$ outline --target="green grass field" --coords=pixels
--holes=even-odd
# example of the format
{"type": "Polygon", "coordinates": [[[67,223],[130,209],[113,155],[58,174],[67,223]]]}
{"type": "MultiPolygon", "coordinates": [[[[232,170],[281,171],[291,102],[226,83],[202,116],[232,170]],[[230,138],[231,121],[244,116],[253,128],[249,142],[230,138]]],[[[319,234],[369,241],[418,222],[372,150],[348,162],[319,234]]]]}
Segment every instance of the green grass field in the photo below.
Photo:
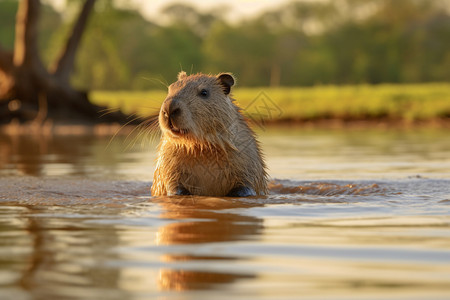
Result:
{"type": "MultiPolygon", "coordinates": [[[[233,93],[234,97],[247,115],[275,122],[285,120],[312,121],[330,119],[355,120],[370,120],[385,119],[397,121],[425,121],[450,118],[450,84],[444,83],[430,83],[432,84],[383,85],[325,86],[290,88],[271,88],[267,87],[255,88],[236,88],[233,93]]],[[[166,91],[96,91],[92,93],[92,98],[95,103],[121,109],[127,113],[137,113],[143,116],[157,112],[166,95],[166,91]]]]}

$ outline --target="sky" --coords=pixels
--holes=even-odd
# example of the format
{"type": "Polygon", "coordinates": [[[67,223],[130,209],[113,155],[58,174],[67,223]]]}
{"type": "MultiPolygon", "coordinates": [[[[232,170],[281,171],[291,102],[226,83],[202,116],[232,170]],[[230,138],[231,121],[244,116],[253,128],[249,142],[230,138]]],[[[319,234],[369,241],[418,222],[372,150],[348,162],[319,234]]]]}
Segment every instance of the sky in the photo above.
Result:
{"type": "Polygon", "coordinates": [[[150,1],[146,0],[133,0],[128,2],[134,2],[137,6],[141,8],[141,11],[144,16],[154,20],[158,17],[158,12],[170,3],[190,3],[201,11],[203,10],[208,11],[214,8],[226,6],[230,8],[229,18],[234,19],[240,19],[258,14],[259,13],[270,8],[277,7],[290,0],[216,0],[212,1],[198,0],[181,1],[169,0],[154,0],[150,1]]]}
{"type": "MultiPolygon", "coordinates": [[[[140,10],[143,16],[154,22],[158,23],[158,14],[162,8],[173,3],[187,3],[191,4],[199,10],[209,11],[214,8],[228,6],[231,9],[227,15],[231,20],[238,20],[244,18],[253,16],[265,10],[279,6],[290,1],[288,0],[212,0],[208,1],[204,0],[187,0],[183,1],[179,0],[118,0],[119,2],[123,2],[128,5],[131,4],[140,10]]],[[[63,11],[66,0],[44,0],[45,2],[50,3],[58,10],[63,11]]],[[[318,1],[316,0],[308,0],[311,1],[318,1]]]]}

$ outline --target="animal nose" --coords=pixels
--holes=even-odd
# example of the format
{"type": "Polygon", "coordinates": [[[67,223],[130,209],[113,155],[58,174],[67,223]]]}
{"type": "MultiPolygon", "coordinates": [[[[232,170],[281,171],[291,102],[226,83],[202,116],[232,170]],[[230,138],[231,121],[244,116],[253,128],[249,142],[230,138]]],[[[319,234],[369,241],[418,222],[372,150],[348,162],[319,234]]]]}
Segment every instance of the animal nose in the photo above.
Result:
{"type": "Polygon", "coordinates": [[[165,119],[172,119],[180,115],[181,113],[181,108],[179,107],[178,100],[176,99],[165,100],[163,107],[163,115],[165,119]]]}
{"type": "Polygon", "coordinates": [[[175,108],[171,110],[169,108],[169,117],[172,118],[176,117],[177,116],[181,113],[181,109],[179,108],[175,108]]]}

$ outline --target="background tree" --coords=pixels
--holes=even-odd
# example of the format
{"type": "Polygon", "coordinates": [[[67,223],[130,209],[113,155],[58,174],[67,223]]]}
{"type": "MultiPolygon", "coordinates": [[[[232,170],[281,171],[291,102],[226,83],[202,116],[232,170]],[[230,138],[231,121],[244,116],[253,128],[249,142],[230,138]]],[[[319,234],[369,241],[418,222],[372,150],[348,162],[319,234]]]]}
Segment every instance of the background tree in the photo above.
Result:
{"type": "MultiPolygon", "coordinates": [[[[11,52],[0,47],[0,113],[2,122],[8,122],[12,119],[18,119],[24,121],[49,118],[60,121],[98,121],[99,112],[104,108],[92,104],[88,99],[86,93],[73,89],[70,83],[70,76],[73,72],[76,53],[90,13],[94,6],[96,0],[86,0],[83,5],[69,37],[53,65],[47,70],[40,56],[38,36],[39,20],[41,9],[41,4],[39,0],[23,0],[19,2],[16,16],[14,46],[11,52]]],[[[124,120],[125,116],[119,113],[107,115],[109,120],[124,120]]]]}
{"type": "MultiPolygon", "coordinates": [[[[350,0],[328,1],[291,1],[257,15],[241,20],[229,20],[216,12],[228,11],[221,7],[209,11],[201,10],[186,4],[172,4],[162,9],[157,21],[148,20],[132,7],[114,5],[115,0],[98,0],[76,58],[70,82],[76,89],[139,89],[164,88],[160,82],[172,82],[181,68],[189,72],[212,72],[231,71],[239,77],[239,86],[300,86],[320,84],[355,84],[402,83],[450,81],[450,0],[350,0]]],[[[44,65],[52,65],[74,24],[66,21],[67,9],[73,16],[74,6],[78,11],[80,2],[73,0],[63,13],[57,13],[45,5],[41,5],[43,17],[39,25],[38,49],[42,54],[44,65]]],[[[0,44],[4,49],[13,49],[14,13],[14,0],[0,0],[0,44]]],[[[0,64],[6,65],[8,55],[0,59],[0,64]]],[[[4,86],[5,80],[0,80],[0,85],[4,86]]]]}

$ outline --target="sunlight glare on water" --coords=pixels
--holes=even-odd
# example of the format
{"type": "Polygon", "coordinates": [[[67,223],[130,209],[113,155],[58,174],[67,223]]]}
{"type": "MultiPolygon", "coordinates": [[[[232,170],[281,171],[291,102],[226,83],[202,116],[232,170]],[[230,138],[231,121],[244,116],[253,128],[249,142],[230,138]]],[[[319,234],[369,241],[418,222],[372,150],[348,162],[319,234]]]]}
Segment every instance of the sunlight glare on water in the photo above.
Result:
{"type": "Polygon", "coordinates": [[[0,299],[287,299],[446,299],[450,297],[450,142],[446,130],[306,130],[268,129],[259,133],[272,178],[269,196],[242,199],[202,197],[149,197],[156,143],[140,147],[128,148],[124,137],[117,136],[110,144],[110,137],[78,136],[52,137],[0,136],[0,299]]]}

